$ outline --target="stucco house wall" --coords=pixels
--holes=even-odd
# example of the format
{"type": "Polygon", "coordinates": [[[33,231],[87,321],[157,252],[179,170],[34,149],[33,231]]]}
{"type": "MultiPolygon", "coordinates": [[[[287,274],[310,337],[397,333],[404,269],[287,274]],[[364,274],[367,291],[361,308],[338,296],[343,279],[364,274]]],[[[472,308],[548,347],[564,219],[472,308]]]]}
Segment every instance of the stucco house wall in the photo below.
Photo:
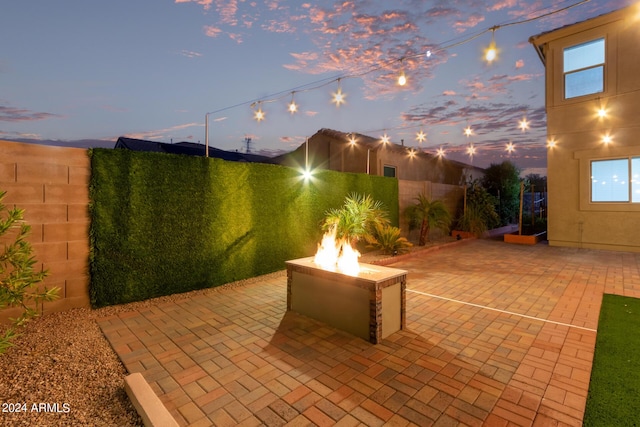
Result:
{"type": "MultiPolygon", "coordinates": [[[[550,245],[618,250],[640,252],[640,196],[635,202],[632,196],[629,202],[610,202],[594,201],[592,167],[594,161],[637,158],[640,154],[640,15],[637,5],[532,37],[530,41],[538,52],[545,66],[546,83],[545,88],[549,149],[547,161],[549,206],[548,217],[548,239],[550,245]],[[601,92],[570,98],[565,98],[564,50],[569,48],[602,38],[605,44],[603,88],[601,92]],[[603,118],[597,113],[602,108],[607,112],[603,118]]],[[[630,186],[630,192],[637,191],[640,176],[620,177],[621,184],[630,186]]]]}

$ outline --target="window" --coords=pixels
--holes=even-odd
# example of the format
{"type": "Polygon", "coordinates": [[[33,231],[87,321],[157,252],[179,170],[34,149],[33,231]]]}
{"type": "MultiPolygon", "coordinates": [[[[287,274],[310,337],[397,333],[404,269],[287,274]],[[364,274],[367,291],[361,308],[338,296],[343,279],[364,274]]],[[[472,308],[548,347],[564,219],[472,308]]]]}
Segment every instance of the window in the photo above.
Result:
{"type": "Polygon", "coordinates": [[[383,173],[385,177],[396,177],[396,168],[397,167],[393,166],[384,165],[384,171],[383,173]]]}
{"type": "Polygon", "coordinates": [[[626,158],[607,160],[597,160],[591,162],[591,202],[599,202],[640,203],[640,157],[633,157],[631,158],[626,158]]]}
{"type": "Polygon", "coordinates": [[[577,97],[590,94],[604,92],[605,39],[599,39],[564,49],[563,56],[565,96],[566,99],[577,97]]]}

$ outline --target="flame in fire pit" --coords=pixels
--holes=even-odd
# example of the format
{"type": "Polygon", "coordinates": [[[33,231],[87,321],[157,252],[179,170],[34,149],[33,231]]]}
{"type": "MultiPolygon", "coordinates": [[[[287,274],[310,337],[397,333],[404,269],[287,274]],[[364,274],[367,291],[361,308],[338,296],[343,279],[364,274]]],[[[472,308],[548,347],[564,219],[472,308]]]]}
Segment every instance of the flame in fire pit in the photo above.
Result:
{"type": "Polygon", "coordinates": [[[346,275],[357,276],[360,270],[358,259],[361,254],[351,246],[347,240],[343,239],[337,240],[335,228],[331,228],[323,237],[322,242],[318,245],[318,249],[313,262],[325,270],[334,271],[338,271],[346,275]]]}

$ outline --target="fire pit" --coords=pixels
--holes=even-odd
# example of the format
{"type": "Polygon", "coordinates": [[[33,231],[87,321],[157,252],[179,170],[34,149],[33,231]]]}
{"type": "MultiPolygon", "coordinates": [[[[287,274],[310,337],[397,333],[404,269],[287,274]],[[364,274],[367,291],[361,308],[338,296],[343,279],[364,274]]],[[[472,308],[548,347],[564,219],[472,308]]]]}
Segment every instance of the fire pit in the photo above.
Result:
{"type": "Polygon", "coordinates": [[[406,271],[377,265],[359,264],[359,271],[346,274],[338,268],[321,267],[314,261],[314,257],[309,257],[287,261],[287,309],[326,323],[376,344],[394,332],[406,328],[406,271]]]}

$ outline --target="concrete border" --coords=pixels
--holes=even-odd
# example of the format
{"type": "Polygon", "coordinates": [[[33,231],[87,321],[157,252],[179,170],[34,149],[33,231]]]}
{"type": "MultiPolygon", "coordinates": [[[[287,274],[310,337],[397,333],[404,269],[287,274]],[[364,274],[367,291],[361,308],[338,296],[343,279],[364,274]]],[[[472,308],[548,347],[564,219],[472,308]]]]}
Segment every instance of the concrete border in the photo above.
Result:
{"type": "Polygon", "coordinates": [[[143,423],[146,427],[178,427],[179,425],[163,404],[144,378],[141,373],[134,373],[125,377],[125,389],[128,396],[136,410],[142,419],[143,423]]]}

